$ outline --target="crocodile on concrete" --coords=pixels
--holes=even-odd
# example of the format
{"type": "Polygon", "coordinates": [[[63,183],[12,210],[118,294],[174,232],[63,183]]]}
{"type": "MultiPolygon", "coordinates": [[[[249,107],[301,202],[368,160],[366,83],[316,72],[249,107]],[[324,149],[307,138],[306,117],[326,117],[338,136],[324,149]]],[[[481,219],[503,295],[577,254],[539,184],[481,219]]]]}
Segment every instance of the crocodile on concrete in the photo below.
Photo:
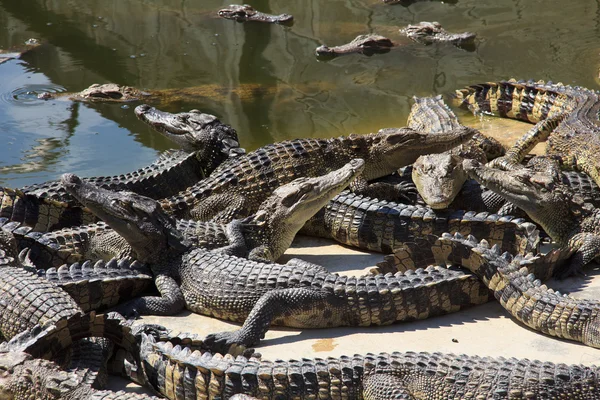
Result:
{"type": "Polygon", "coordinates": [[[437,22],[421,22],[414,25],[408,25],[407,27],[400,29],[400,33],[419,43],[430,44],[438,42],[443,43],[450,43],[460,47],[464,46],[466,47],[474,45],[476,34],[471,32],[455,33],[449,33],[437,22]]]}
{"type": "Polygon", "coordinates": [[[0,398],[18,400],[40,399],[44,400],[59,399],[77,400],[84,399],[92,400],[159,399],[156,397],[132,393],[97,390],[91,387],[79,371],[63,370],[54,361],[49,361],[72,346],[79,340],[91,337],[105,337],[133,355],[137,363],[140,364],[139,336],[144,335],[163,335],[164,328],[156,326],[142,326],[134,331],[120,319],[107,315],[97,316],[94,312],[84,315],[78,313],[70,317],[58,319],[54,325],[43,328],[38,325],[13,338],[10,342],[0,345],[0,398]]]}
{"type": "Polygon", "coordinates": [[[369,185],[368,181],[387,175],[401,167],[413,163],[419,155],[444,151],[466,141],[474,134],[474,130],[465,128],[439,135],[429,135],[406,128],[385,128],[375,134],[357,135],[327,139],[298,139],[271,144],[239,157],[219,167],[207,178],[174,196],[161,201],[161,206],[170,214],[178,218],[220,222],[229,222],[233,219],[246,217],[256,212],[260,204],[278,187],[300,177],[313,177],[320,176],[340,168],[352,159],[361,158],[366,162],[363,173],[352,182],[351,189],[360,193],[368,193],[374,196],[378,195],[378,190],[389,190],[389,185],[373,183],[369,185]]]}
{"type": "Polygon", "coordinates": [[[501,216],[485,212],[479,213],[467,211],[433,210],[427,207],[408,205],[380,200],[358,195],[345,191],[330,201],[327,205],[305,224],[299,233],[308,235],[333,239],[343,244],[366,250],[392,254],[397,246],[427,234],[440,235],[445,232],[458,232],[465,235],[471,234],[499,245],[504,251],[521,252],[537,251],[539,236],[535,225],[522,219],[509,216],[501,216]]]}
{"type": "MultiPolygon", "coordinates": [[[[339,169],[315,178],[299,178],[274,190],[272,194],[262,203],[255,214],[242,220],[235,220],[228,224],[206,222],[198,223],[183,221],[173,227],[181,226],[187,235],[177,232],[191,245],[213,248],[218,248],[223,253],[247,256],[251,259],[268,262],[276,260],[285,252],[304,223],[362,172],[364,167],[364,160],[354,159],[339,169]]],[[[137,223],[142,223],[149,215],[162,214],[159,204],[154,200],[128,192],[112,192],[82,181],[74,175],[65,174],[61,180],[69,192],[116,230],[111,236],[103,235],[93,239],[94,252],[112,255],[117,251],[122,255],[129,250],[134,257],[139,258],[136,246],[127,246],[128,240],[121,239],[119,235],[122,229],[115,228],[115,224],[128,224],[132,222],[120,220],[126,215],[128,219],[135,219],[137,223]]]]}
{"type": "Polygon", "coordinates": [[[358,53],[370,56],[374,54],[380,54],[389,52],[389,50],[396,45],[391,40],[383,36],[372,34],[367,34],[363,35],[360,35],[347,44],[331,47],[323,45],[319,46],[316,50],[316,56],[334,56],[354,53],[358,53]]]}
{"type": "Polygon", "coordinates": [[[169,399],[234,399],[336,399],[363,400],[415,399],[426,400],[451,399],[530,399],[571,398],[594,400],[600,399],[600,370],[594,366],[556,364],[535,360],[508,358],[497,358],[438,353],[396,352],[322,358],[302,358],[270,361],[254,354],[233,356],[209,353],[201,349],[202,341],[188,335],[157,341],[153,336],[141,335],[142,361],[149,383],[162,395],[169,399]]]}
{"type": "Polygon", "coordinates": [[[215,349],[224,350],[235,344],[250,345],[259,341],[271,322],[296,327],[363,326],[390,324],[397,321],[407,321],[452,312],[466,306],[487,301],[488,291],[479,292],[471,290],[472,280],[465,280],[465,274],[443,269],[429,269],[416,272],[360,277],[344,277],[305,265],[286,265],[258,262],[197,248],[191,248],[183,241],[172,220],[157,207],[148,215],[143,215],[116,209],[112,205],[118,196],[101,196],[103,203],[96,203],[87,199],[86,191],[78,190],[79,183],[71,174],[63,177],[67,189],[71,181],[73,187],[72,194],[81,198],[84,203],[100,216],[131,244],[139,260],[148,264],[154,273],[156,285],[162,297],[143,297],[121,305],[117,310],[142,314],[172,315],[185,307],[194,312],[239,322],[247,321],[240,332],[228,332],[211,336],[210,341],[215,349]]]}
{"type": "Polygon", "coordinates": [[[561,271],[557,271],[557,277],[564,277],[580,272],[581,268],[600,255],[600,210],[596,209],[590,205],[583,202],[582,198],[576,195],[570,187],[562,183],[558,163],[546,158],[534,157],[527,167],[506,171],[486,166],[472,160],[464,160],[463,166],[470,176],[481,184],[492,190],[525,211],[531,219],[541,226],[544,230],[558,245],[568,248],[573,254],[569,265],[561,271]]]}
{"type": "Polygon", "coordinates": [[[273,15],[261,12],[256,10],[248,4],[242,5],[230,5],[218,11],[218,16],[222,18],[234,20],[238,22],[244,22],[251,21],[281,24],[290,24],[293,20],[293,16],[288,14],[273,15]]]}
{"type": "Polygon", "coordinates": [[[493,161],[491,166],[507,169],[519,168],[519,164],[538,142],[547,141],[546,154],[560,157],[565,165],[573,167],[590,175],[596,183],[600,185],[600,161],[597,156],[600,151],[600,128],[598,122],[598,114],[600,110],[600,96],[597,92],[585,88],[568,86],[559,83],[510,80],[473,85],[456,92],[459,101],[470,108],[475,113],[487,113],[503,117],[515,119],[536,124],[503,156],[493,161]]]}
{"type": "Polygon", "coordinates": [[[479,242],[472,236],[466,238],[459,234],[451,235],[446,233],[436,240],[431,239],[430,246],[415,246],[414,252],[429,251],[434,255],[437,264],[461,265],[476,275],[493,293],[502,306],[516,319],[534,330],[563,339],[578,341],[592,347],[600,348],[600,302],[594,299],[574,298],[560,293],[542,285],[541,280],[549,279],[556,264],[540,263],[547,256],[521,255],[514,256],[507,252],[503,252],[496,246],[491,247],[487,241],[479,242]],[[531,272],[539,272],[538,276],[531,272]]]}
{"type": "MultiPolygon", "coordinates": [[[[434,209],[447,209],[461,189],[468,176],[462,168],[462,159],[467,158],[475,159],[483,163],[504,154],[504,147],[496,140],[477,133],[467,142],[443,153],[423,155],[416,160],[412,168],[412,179],[425,203],[434,209]]],[[[455,130],[461,127],[457,117],[444,102],[441,95],[433,97],[420,98],[413,97],[415,102],[408,117],[408,127],[420,131],[436,134],[455,130]]]]}

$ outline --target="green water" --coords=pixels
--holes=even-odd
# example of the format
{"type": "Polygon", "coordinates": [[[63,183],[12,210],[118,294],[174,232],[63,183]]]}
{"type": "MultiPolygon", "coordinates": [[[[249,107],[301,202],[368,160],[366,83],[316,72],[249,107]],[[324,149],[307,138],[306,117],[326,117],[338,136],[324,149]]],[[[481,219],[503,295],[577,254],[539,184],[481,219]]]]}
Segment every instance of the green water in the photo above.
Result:
{"type": "Polygon", "coordinates": [[[78,91],[94,83],[113,82],[150,90],[189,87],[220,89],[218,97],[201,97],[190,103],[173,103],[160,106],[170,112],[197,108],[217,116],[237,129],[243,146],[250,150],[270,142],[299,137],[326,137],[375,131],[383,127],[404,126],[413,95],[447,94],[467,84],[513,77],[551,80],[595,88],[600,60],[600,1],[591,1],[459,0],[454,2],[424,1],[408,5],[385,5],[376,0],[257,0],[251,3],[258,10],[277,14],[287,12],[296,18],[292,27],[254,23],[243,24],[216,18],[216,11],[230,1],[142,0],[0,0],[0,48],[10,48],[33,36],[45,44],[22,58],[0,64],[0,184],[12,187],[52,179],[67,171],[85,175],[110,175],[129,171],[150,163],[160,151],[170,148],[172,144],[136,119],[131,106],[101,104],[93,105],[38,100],[34,94],[44,91],[78,91]],[[400,37],[398,28],[421,21],[438,21],[450,32],[473,31],[478,34],[476,50],[469,52],[446,44],[423,46],[400,37]],[[368,31],[385,35],[400,45],[389,53],[370,57],[350,55],[324,62],[315,58],[314,49],[321,44],[338,45],[368,31]],[[242,98],[236,93],[247,84],[262,85],[250,98],[242,98]]]}

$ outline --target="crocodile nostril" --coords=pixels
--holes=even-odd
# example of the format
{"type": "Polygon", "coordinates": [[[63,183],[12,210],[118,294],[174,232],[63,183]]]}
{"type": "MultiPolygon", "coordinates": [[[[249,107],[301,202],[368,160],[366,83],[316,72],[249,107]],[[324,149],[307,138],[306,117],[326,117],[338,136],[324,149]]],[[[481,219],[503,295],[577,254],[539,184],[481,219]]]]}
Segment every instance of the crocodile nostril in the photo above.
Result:
{"type": "Polygon", "coordinates": [[[152,107],[146,104],[144,104],[136,107],[134,111],[135,111],[136,115],[138,115],[146,112],[150,110],[152,107]]]}

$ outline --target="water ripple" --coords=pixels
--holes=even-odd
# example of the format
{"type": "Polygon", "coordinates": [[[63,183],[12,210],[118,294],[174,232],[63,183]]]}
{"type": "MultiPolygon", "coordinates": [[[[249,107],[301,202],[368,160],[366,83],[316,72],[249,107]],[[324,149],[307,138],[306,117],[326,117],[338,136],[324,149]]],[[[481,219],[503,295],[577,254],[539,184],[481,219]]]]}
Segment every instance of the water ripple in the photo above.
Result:
{"type": "Polygon", "coordinates": [[[31,84],[20,87],[8,92],[0,93],[0,103],[10,103],[16,105],[31,105],[42,104],[46,101],[37,97],[43,93],[52,93],[50,94],[65,92],[67,88],[50,83],[47,84],[31,84]]]}

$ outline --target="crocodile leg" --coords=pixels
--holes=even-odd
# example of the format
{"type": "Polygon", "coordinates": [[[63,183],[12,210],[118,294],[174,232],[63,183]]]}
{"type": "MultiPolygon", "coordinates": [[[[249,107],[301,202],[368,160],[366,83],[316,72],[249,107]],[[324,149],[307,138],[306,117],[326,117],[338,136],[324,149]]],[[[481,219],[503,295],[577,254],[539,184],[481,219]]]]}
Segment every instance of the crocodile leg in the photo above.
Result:
{"type": "Polygon", "coordinates": [[[248,250],[246,245],[245,238],[243,231],[241,220],[237,219],[226,225],[225,233],[230,244],[214,250],[224,254],[231,255],[240,257],[244,257],[248,254],[248,250]]]}
{"type": "Polygon", "coordinates": [[[395,201],[408,202],[408,204],[412,204],[413,202],[412,198],[417,191],[416,186],[411,182],[402,182],[397,184],[393,184],[385,182],[377,182],[369,183],[362,177],[358,177],[349,185],[353,193],[379,199],[392,199],[395,201]]]}
{"type": "Polygon", "coordinates": [[[568,266],[556,272],[556,278],[563,279],[576,274],[581,274],[583,267],[595,259],[600,256],[600,238],[598,235],[591,233],[580,233],[571,238],[568,245],[570,249],[575,250],[575,251],[568,266]]]}
{"type": "Polygon", "coordinates": [[[155,276],[155,284],[161,296],[149,296],[141,297],[119,305],[115,310],[121,314],[127,316],[132,314],[138,314],[145,315],[149,314],[160,315],[173,315],[185,308],[185,300],[182,292],[176,281],[170,276],[160,273],[155,276]]]}
{"type": "Polygon", "coordinates": [[[302,321],[300,327],[339,326],[339,320],[343,319],[344,311],[340,299],[330,292],[305,288],[291,288],[270,291],[264,294],[256,303],[240,329],[236,331],[215,333],[208,335],[204,342],[205,346],[213,351],[224,353],[228,352],[231,347],[241,345],[247,347],[256,345],[265,334],[272,322],[281,319],[285,320],[285,326],[294,326],[294,320],[302,321]]]}
{"type": "Polygon", "coordinates": [[[537,123],[521,138],[515,143],[513,147],[506,151],[506,154],[491,161],[488,166],[504,170],[510,170],[516,168],[538,143],[546,141],[552,132],[569,114],[561,113],[543,120],[537,123]]]}
{"type": "Polygon", "coordinates": [[[405,388],[404,382],[401,378],[390,373],[373,373],[366,375],[363,379],[363,398],[366,400],[386,400],[390,399],[399,400],[411,400],[416,399],[405,388]]]}

